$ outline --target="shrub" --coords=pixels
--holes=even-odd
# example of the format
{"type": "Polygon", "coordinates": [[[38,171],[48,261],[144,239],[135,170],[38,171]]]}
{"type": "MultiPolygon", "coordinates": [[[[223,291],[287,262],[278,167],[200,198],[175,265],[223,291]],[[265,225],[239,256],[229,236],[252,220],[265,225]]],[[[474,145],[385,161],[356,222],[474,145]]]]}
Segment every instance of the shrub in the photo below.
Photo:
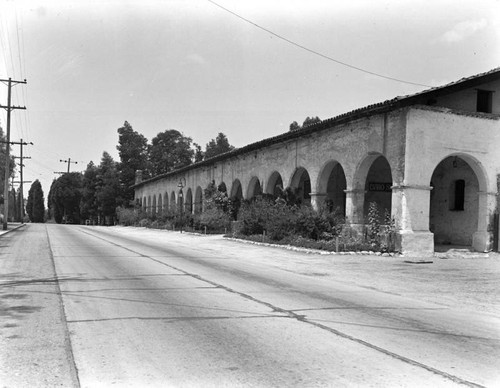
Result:
{"type": "Polygon", "coordinates": [[[278,200],[275,203],[267,202],[269,205],[266,213],[264,214],[267,216],[264,223],[263,228],[271,240],[278,241],[295,234],[295,232],[297,221],[296,206],[289,207],[283,202],[278,200]]]}
{"type": "Polygon", "coordinates": [[[238,218],[242,225],[238,232],[245,235],[259,235],[265,232],[270,239],[274,241],[279,241],[290,236],[299,236],[307,239],[316,240],[322,239],[326,240],[331,239],[339,233],[340,228],[344,221],[344,218],[340,216],[338,211],[332,212],[325,208],[315,211],[312,207],[308,206],[288,205],[286,201],[280,198],[276,199],[263,196],[259,196],[253,201],[244,203],[240,210],[238,218]]]}
{"type": "Polygon", "coordinates": [[[388,211],[384,213],[384,218],[381,223],[379,210],[376,203],[370,203],[368,222],[367,226],[358,230],[354,229],[348,224],[338,208],[333,211],[326,205],[317,211],[308,205],[299,206],[280,197],[276,199],[265,196],[260,196],[253,200],[245,202],[241,207],[238,218],[238,236],[256,241],[269,242],[299,246],[317,249],[358,251],[363,250],[374,250],[389,251],[394,250],[394,240],[395,227],[388,211]]]}
{"type": "Polygon", "coordinates": [[[260,196],[252,201],[245,201],[239,210],[238,219],[242,221],[240,232],[245,235],[249,235],[262,234],[264,230],[264,226],[270,215],[272,208],[272,204],[270,201],[260,196]]]}
{"type": "Polygon", "coordinates": [[[212,232],[216,231],[221,232],[230,229],[231,222],[231,218],[229,213],[225,212],[219,208],[215,206],[211,206],[206,208],[204,212],[196,216],[193,221],[193,225],[195,228],[204,229],[205,227],[212,232]]]}
{"type": "Polygon", "coordinates": [[[380,231],[380,216],[378,207],[376,202],[370,202],[368,212],[368,223],[367,236],[370,242],[374,244],[378,243],[378,238],[380,231]]]}
{"type": "Polygon", "coordinates": [[[151,223],[150,219],[144,218],[140,220],[138,224],[139,224],[140,227],[150,227],[151,223]]]}
{"type": "Polygon", "coordinates": [[[116,210],[117,217],[118,219],[118,223],[125,226],[130,226],[137,225],[141,219],[147,218],[143,211],[139,208],[130,208],[118,207],[116,210]]]}

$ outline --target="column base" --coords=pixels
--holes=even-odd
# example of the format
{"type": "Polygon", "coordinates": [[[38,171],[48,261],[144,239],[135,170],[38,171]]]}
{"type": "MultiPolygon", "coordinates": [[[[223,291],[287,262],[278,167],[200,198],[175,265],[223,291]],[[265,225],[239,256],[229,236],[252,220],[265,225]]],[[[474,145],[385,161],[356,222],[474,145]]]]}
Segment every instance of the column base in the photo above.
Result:
{"type": "Polygon", "coordinates": [[[417,232],[413,231],[402,230],[397,232],[396,237],[396,250],[399,250],[404,256],[413,257],[429,257],[434,255],[434,233],[422,231],[417,232]]]}
{"type": "Polygon", "coordinates": [[[493,244],[493,237],[491,233],[486,231],[481,231],[483,232],[475,232],[473,235],[472,242],[472,246],[475,251],[482,252],[488,252],[492,250],[493,244]]]}

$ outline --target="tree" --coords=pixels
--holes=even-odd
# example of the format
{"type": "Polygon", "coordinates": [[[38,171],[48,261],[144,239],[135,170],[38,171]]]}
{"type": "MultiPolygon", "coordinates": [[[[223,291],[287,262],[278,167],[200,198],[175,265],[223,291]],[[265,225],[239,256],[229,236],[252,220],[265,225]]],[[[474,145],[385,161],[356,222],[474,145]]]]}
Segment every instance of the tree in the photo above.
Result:
{"type": "Polygon", "coordinates": [[[87,166],[86,170],[83,174],[82,185],[82,196],[80,206],[81,217],[84,219],[93,221],[94,223],[97,222],[98,211],[98,207],[97,202],[96,193],[98,181],[97,177],[98,175],[98,169],[91,160],[87,166]]]}
{"type": "Polygon", "coordinates": [[[112,224],[116,214],[116,208],[120,202],[120,184],[118,176],[116,163],[108,152],[104,152],[100,164],[97,168],[97,175],[96,173],[97,182],[95,192],[95,196],[99,215],[101,219],[101,223],[112,224]]]}
{"type": "MultiPolygon", "coordinates": [[[[5,160],[7,148],[5,147],[9,146],[5,143],[6,139],[2,128],[0,125],[0,142],[1,140],[0,147],[0,197],[2,200],[3,205],[4,184],[5,176],[5,160]]],[[[15,167],[16,166],[14,157],[10,154],[9,174],[9,178],[13,176],[15,167]]],[[[9,216],[13,216],[13,212],[9,212],[9,216]]]]}
{"type": "Polygon", "coordinates": [[[294,121],[290,124],[289,131],[295,131],[300,130],[314,124],[321,122],[321,120],[318,116],[312,117],[307,116],[301,127],[296,121],[294,121]]]}
{"type": "Polygon", "coordinates": [[[152,175],[160,175],[183,167],[191,164],[194,156],[194,152],[191,148],[192,139],[183,135],[183,134],[173,128],[159,133],[152,139],[152,143],[149,147],[149,159],[152,175]]]}
{"type": "Polygon", "coordinates": [[[53,218],[55,219],[55,214],[54,195],[55,191],[56,179],[53,179],[49,192],[47,201],[48,217],[49,220],[53,218]]]}
{"type": "Polygon", "coordinates": [[[135,182],[135,175],[137,170],[143,170],[143,177],[148,177],[148,141],[144,136],[133,130],[132,126],[125,120],[123,127],[118,128],[119,140],[119,145],[116,147],[119,152],[120,162],[117,167],[120,182],[122,186],[122,196],[124,201],[124,205],[128,206],[129,202],[134,199],[134,191],[131,187],[135,182]]]}
{"type": "Polygon", "coordinates": [[[302,127],[303,128],[304,128],[311,125],[321,122],[321,119],[317,116],[313,117],[309,117],[308,115],[304,121],[302,127]]]}
{"type": "Polygon", "coordinates": [[[28,193],[28,197],[26,205],[26,211],[28,215],[31,222],[36,223],[43,223],[45,220],[45,213],[44,196],[41,184],[39,180],[35,180],[32,184],[30,188],[28,193]]]}
{"type": "Polygon", "coordinates": [[[205,156],[204,152],[202,150],[200,145],[196,143],[193,143],[194,149],[195,147],[194,154],[194,161],[195,163],[203,161],[203,160],[205,156]]]}
{"type": "Polygon", "coordinates": [[[229,144],[229,142],[225,134],[220,131],[216,138],[211,140],[207,143],[204,158],[208,159],[227,152],[232,151],[235,147],[229,144]]]}
{"type": "Polygon", "coordinates": [[[294,121],[290,124],[289,131],[293,131],[300,130],[301,128],[301,126],[296,122],[298,121],[294,121]]]}
{"type": "Polygon", "coordinates": [[[54,181],[53,181],[49,195],[51,206],[56,223],[80,223],[80,204],[82,193],[82,174],[78,172],[64,174],[54,181]]]}

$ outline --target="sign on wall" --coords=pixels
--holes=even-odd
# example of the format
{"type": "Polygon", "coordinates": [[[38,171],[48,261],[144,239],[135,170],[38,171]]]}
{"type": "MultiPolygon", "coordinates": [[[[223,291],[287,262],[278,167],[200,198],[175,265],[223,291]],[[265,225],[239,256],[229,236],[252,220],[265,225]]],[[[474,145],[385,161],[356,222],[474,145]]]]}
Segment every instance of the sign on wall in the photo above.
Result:
{"type": "Polygon", "coordinates": [[[387,192],[392,192],[391,186],[392,188],[392,183],[373,182],[369,182],[368,186],[368,190],[370,191],[387,192]]]}

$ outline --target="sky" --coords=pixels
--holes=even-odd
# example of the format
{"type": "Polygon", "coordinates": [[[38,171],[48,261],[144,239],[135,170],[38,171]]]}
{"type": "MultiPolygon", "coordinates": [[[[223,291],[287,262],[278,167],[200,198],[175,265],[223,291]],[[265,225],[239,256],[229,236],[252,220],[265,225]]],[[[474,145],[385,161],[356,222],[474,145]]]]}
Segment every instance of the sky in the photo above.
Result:
{"type": "MultiPolygon", "coordinates": [[[[500,0],[377,0],[183,0],[36,0],[0,0],[0,79],[28,80],[13,87],[12,105],[26,106],[26,110],[13,110],[11,118],[11,140],[31,142],[24,151],[24,181],[40,180],[46,197],[57,172],[67,171],[69,158],[71,171],[83,171],[90,160],[98,165],[105,150],[119,162],[117,129],[126,121],[149,140],[166,129],[177,129],[203,147],[220,132],[225,133],[232,145],[239,147],[286,132],[293,121],[302,123],[307,116],[318,116],[323,120],[370,104],[413,93],[500,67],[500,0]]],[[[0,83],[0,105],[7,105],[7,85],[0,83]]],[[[6,131],[6,110],[0,110],[0,125],[6,131]]],[[[12,153],[19,156],[19,146],[14,146],[12,153]]],[[[25,196],[30,185],[25,182],[25,196]]]]}

